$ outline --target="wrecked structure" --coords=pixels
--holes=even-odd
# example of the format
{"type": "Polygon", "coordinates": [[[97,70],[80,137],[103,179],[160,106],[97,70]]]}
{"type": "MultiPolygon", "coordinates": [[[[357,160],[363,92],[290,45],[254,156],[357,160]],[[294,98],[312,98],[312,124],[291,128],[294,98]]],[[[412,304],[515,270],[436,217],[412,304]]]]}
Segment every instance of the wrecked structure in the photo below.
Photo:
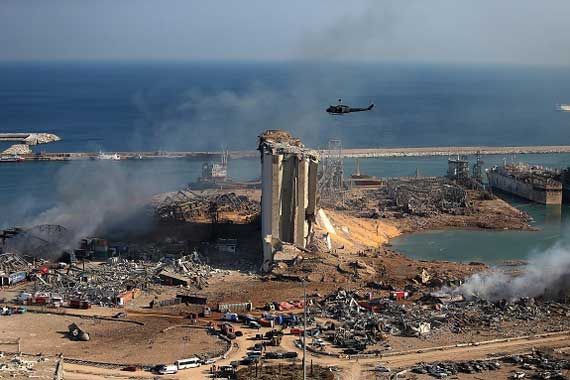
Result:
{"type": "Polygon", "coordinates": [[[260,210],[260,203],[244,194],[236,192],[225,193],[213,191],[195,191],[187,190],[167,194],[159,199],[155,199],[154,204],[154,215],[162,222],[183,222],[206,223],[217,223],[230,222],[234,223],[245,222],[249,222],[259,214],[260,210]]]}
{"type": "Polygon", "coordinates": [[[560,175],[560,171],[538,166],[534,166],[520,163],[518,164],[506,164],[502,166],[496,166],[487,172],[489,183],[492,188],[524,198],[538,203],[550,205],[560,205],[562,201],[563,186],[559,179],[560,175]]]}
{"type": "Polygon", "coordinates": [[[469,178],[469,163],[467,157],[458,155],[455,157],[448,157],[448,165],[447,178],[454,180],[460,180],[469,178]]]}
{"type": "Polygon", "coordinates": [[[37,275],[32,294],[24,299],[37,303],[38,294],[44,299],[46,304],[56,299],[68,304],[72,307],[80,307],[78,302],[83,302],[87,305],[96,304],[102,306],[123,306],[137,296],[138,292],[150,289],[153,284],[178,285],[191,286],[201,290],[206,284],[209,278],[214,271],[209,265],[203,263],[197,253],[179,258],[164,258],[156,263],[149,263],[124,260],[110,260],[104,264],[82,268],[72,265],[65,268],[52,268],[48,272],[37,275]]]}
{"type": "Polygon", "coordinates": [[[281,242],[291,243],[305,249],[309,241],[315,217],[317,197],[317,175],[319,156],[316,151],[305,148],[299,139],[295,138],[288,132],[276,130],[268,130],[259,136],[259,144],[258,149],[261,154],[262,175],[261,226],[263,249],[262,269],[267,271],[272,262],[275,251],[281,242]]]}
{"type": "Polygon", "coordinates": [[[27,262],[24,258],[19,255],[11,253],[0,253],[0,286],[6,286],[13,285],[22,281],[25,280],[31,267],[31,264],[27,262]]]}
{"type": "Polygon", "coordinates": [[[512,301],[501,300],[494,302],[481,299],[467,300],[460,296],[453,296],[444,292],[428,292],[417,294],[414,302],[404,302],[383,297],[370,298],[353,291],[338,289],[318,302],[312,303],[309,309],[309,316],[324,318],[328,322],[316,325],[319,332],[336,347],[347,353],[372,353],[383,350],[382,346],[390,336],[424,337],[429,336],[436,337],[442,333],[463,334],[483,329],[494,332],[500,336],[508,336],[512,334],[524,334],[529,331],[525,323],[533,324],[548,321],[547,332],[562,331],[568,328],[568,320],[569,306],[564,303],[531,298],[522,298],[512,301]]]}
{"type": "Polygon", "coordinates": [[[410,214],[422,216],[432,216],[440,213],[461,214],[465,214],[469,212],[470,208],[468,193],[462,186],[458,185],[443,177],[427,177],[423,178],[406,178],[392,179],[387,182],[387,191],[389,199],[393,199],[396,207],[410,214]]]}

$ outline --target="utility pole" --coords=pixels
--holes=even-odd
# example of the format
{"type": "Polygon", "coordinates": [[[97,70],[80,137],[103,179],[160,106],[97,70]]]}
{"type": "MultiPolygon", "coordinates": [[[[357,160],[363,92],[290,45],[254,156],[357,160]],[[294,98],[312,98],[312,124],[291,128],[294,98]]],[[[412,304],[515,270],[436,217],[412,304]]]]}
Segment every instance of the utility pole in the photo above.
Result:
{"type": "Polygon", "coordinates": [[[302,283],[303,281],[303,287],[304,307],[303,330],[303,357],[302,361],[303,369],[303,380],[307,380],[306,356],[306,346],[307,324],[307,305],[306,286],[306,282],[303,278],[302,283]]]}

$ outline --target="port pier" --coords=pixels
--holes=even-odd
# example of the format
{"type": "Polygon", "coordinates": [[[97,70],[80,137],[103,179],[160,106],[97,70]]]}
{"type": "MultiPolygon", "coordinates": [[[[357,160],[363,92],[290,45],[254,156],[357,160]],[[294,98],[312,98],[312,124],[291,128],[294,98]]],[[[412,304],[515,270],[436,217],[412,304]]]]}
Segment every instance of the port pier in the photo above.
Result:
{"type": "MultiPolygon", "coordinates": [[[[403,148],[367,148],[343,149],[341,153],[343,158],[371,158],[426,157],[458,155],[502,155],[525,154],[553,154],[570,153],[570,146],[520,146],[518,147],[425,147],[403,148]]],[[[195,151],[191,152],[157,151],[144,151],[134,152],[115,152],[123,159],[191,159],[202,160],[219,159],[225,153],[216,151],[195,151]]],[[[23,155],[26,160],[44,160],[48,161],[81,160],[96,158],[100,152],[43,152],[23,155]]],[[[251,151],[228,151],[229,159],[259,159],[259,153],[251,149],[251,151]]],[[[338,154],[337,152],[330,152],[324,150],[320,152],[322,157],[338,154]]]]}

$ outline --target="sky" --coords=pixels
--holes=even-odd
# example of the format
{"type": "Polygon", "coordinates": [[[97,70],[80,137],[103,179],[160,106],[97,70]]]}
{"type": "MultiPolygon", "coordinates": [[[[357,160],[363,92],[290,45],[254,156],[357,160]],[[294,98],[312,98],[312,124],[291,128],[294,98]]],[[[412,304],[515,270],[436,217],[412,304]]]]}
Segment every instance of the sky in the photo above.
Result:
{"type": "Polygon", "coordinates": [[[567,17],[570,12],[570,0],[539,0],[391,0],[298,0],[278,1],[256,0],[235,1],[231,0],[167,0],[0,0],[0,60],[236,60],[253,61],[312,60],[332,61],[469,63],[498,64],[541,64],[570,65],[570,24],[567,17]]]}

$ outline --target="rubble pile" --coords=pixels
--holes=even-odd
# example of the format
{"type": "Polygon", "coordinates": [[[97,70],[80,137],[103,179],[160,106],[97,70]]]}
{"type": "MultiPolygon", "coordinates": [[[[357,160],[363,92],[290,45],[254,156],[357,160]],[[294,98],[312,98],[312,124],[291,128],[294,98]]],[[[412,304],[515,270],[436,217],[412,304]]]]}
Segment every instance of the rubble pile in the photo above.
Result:
{"type": "Polygon", "coordinates": [[[511,302],[503,300],[495,302],[482,300],[453,302],[441,305],[440,312],[446,324],[453,333],[460,333],[473,328],[483,328],[491,330],[497,330],[501,329],[501,323],[508,321],[535,321],[548,319],[551,315],[570,316],[570,306],[561,303],[550,301],[537,301],[532,298],[522,298],[511,302]]]}
{"type": "Polygon", "coordinates": [[[366,310],[360,306],[352,294],[343,290],[338,290],[337,292],[330,295],[321,303],[321,316],[329,318],[333,318],[338,321],[342,321],[342,326],[335,329],[334,334],[330,337],[334,344],[341,347],[353,348],[359,351],[364,350],[367,345],[377,343],[378,335],[381,325],[381,321],[380,316],[366,310]]]}
{"type": "Polygon", "coordinates": [[[103,306],[112,306],[117,305],[119,297],[126,292],[137,290],[148,290],[151,285],[160,281],[160,275],[165,272],[175,273],[198,288],[204,287],[213,270],[210,266],[202,263],[197,254],[175,259],[165,258],[157,263],[149,263],[124,260],[110,261],[104,264],[90,267],[84,270],[73,265],[64,270],[54,270],[45,276],[39,277],[34,286],[36,293],[47,293],[58,296],[65,300],[79,300],[103,306]]]}
{"type": "Polygon", "coordinates": [[[31,264],[27,262],[24,258],[17,254],[11,253],[0,254],[0,274],[4,273],[5,274],[29,270],[31,264]]]}
{"type": "MultiPolygon", "coordinates": [[[[466,301],[461,297],[450,297],[446,300],[429,295],[424,296],[421,301],[410,303],[400,303],[390,299],[382,298],[373,300],[363,299],[355,293],[340,289],[325,298],[323,301],[312,306],[311,313],[341,322],[328,337],[336,345],[361,351],[369,345],[378,343],[384,334],[400,336],[423,337],[435,330],[445,329],[458,334],[472,330],[481,329],[501,331],[503,322],[522,321],[537,321],[546,320],[557,315],[563,320],[567,320],[570,315],[570,305],[549,301],[540,301],[530,298],[524,298],[511,302],[504,301],[492,302],[482,300],[466,301]]],[[[561,330],[568,327],[552,325],[552,331],[561,330]]]]}
{"type": "Polygon", "coordinates": [[[334,319],[342,323],[329,338],[337,346],[351,348],[361,351],[365,349],[367,345],[375,344],[382,339],[384,333],[406,336],[421,336],[427,334],[430,330],[430,316],[419,307],[408,308],[409,305],[401,305],[391,300],[383,299],[376,303],[359,301],[355,294],[341,289],[325,298],[320,304],[315,306],[322,317],[334,319]]]}
{"type": "Polygon", "coordinates": [[[205,192],[198,192],[187,190],[169,194],[162,198],[154,202],[154,212],[160,221],[193,222],[222,222],[228,220],[232,220],[234,215],[247,222],[248,222],[260,214],[260,204],[245,195],[239,195],[233,192],[229,193],[205,192]]]}
{"type": "Polygon", "coordinates": [[[53,374],[50,370],[46,373],[40,368],[44,362],[48,361],[48,359],[44,357],[40,357],[33,360],[27,360],[23,357],[19,355],[7,355],[0,352],[0,378],[29,378],[33,377],[40,378],[52,378],[53,374]]]}
{"type": "Polygon", "coordinates": [[[469,215],[472,210],[472,205],[465,186],[452,181],[444,177],[409,178],[403,177],[387,179],[385,187],[363,191],[355,191],[347,195],[341,205],[336,205],[336,209],[351,210],[359,210],[362,217],[378,218],[386,211],[404,213],[421,217],[431,217],[443,214],[462,215],[469,215]]]}
{"type": "Polygon", "coordinates": [[[71,266],[65,270],[54,270],[45,277],[38,277],[33,289],[37,293],[44,293],[58,296],[65,300],[78,300],[87,301],[92,304],[98,304],[102,306],[112,306],[116,305],[118,297],[127,290],[140,289],[145,290],[153,281],[154,272],[152,266],[124,260],[111,264],[103,264],[83,270],[79,267],[71,266]]]}
{"type": "Polygon", "coordinates": [[[427,178],[390,179],[387,183],[387,191],[389,198],[393,200],[397,208],[407,213],[419,216],[434,216],[443,213],[462,215],[468,213],[470,208],[468,195],[464,188],[443,177],[431,177],[427,178]]]}
{"type": "Polygon", "coordinates": [[[161,259],[158,265],[155,269],[155,273],[159,274],[163,271],[173,272],[183,276],[191,280],[194,286],[200,289],[204,288],[207,284],[208,279],[215,270],[201,259],[197,252],[194,252],[193,254],[182,257],[178,259],[166,258],[161,259]]]}

